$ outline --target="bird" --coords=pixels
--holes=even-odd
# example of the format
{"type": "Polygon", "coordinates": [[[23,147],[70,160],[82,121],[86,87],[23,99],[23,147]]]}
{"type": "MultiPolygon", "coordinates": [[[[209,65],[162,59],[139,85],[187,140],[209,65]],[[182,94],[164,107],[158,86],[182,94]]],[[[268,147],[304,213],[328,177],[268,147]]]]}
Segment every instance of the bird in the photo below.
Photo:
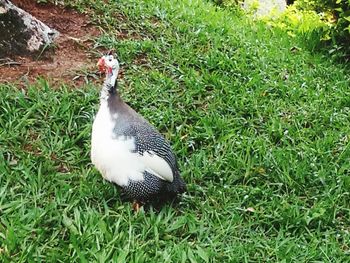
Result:
{"type": "Polygon", "coordinates": [[[144,117],[139,114],[121,99],[117,80],[120,67],[117,57],[113,53],[109,52],[98,60],[97,66],[101,72],[106,74],[105,80],[100,91],[100,99],[99,108],[92,125],[91,144],[91,161],[104,179],[119,186],[124,197],[133,202],[132,207],[135,211],[139,211],[144,204],[155,202],[161,202],[174,199],[178,196],[186,191],[186,184],[180,174],[176,157],[171,148],[170,144],[144,117]]]}

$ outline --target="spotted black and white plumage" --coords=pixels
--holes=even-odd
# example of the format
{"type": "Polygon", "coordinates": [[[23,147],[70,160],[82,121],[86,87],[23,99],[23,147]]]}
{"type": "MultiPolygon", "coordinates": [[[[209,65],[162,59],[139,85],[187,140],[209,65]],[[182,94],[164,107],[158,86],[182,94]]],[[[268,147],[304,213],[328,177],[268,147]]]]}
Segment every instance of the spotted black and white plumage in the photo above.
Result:
{"type": "Polygon", "coordinates": [[[121,99],[116,88],[116,81],[119,68],[118,62],[112,56],[105,56],[102,63],[110,64],[110,68],[106,68],[107,76],[101,94],[100,107],[95,119],[92,132],[91,155],[92,161],[105,179],[120,186],[125,194],[129,199],[144,202],[175,197],[178,194],[184,192],[186,187],[184,182],[180,176],[176,159],[167,140],[141,116],[138,114],[121,99]]]}

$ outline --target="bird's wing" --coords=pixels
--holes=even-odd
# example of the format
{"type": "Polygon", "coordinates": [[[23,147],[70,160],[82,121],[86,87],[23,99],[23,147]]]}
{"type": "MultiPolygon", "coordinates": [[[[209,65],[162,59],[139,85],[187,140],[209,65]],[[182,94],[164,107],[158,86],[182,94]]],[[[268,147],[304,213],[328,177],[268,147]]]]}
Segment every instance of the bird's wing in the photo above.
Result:
{"type": "Polygon", "coordinates": [[[123,135],[128,136],[132,136],[135,140],[135,152],[139,153],[147,171],[153,174],[163,180],[171,182],[174,180],[174,175],[177,168],[177,164],[176,159],[167,140],[156,130],[151,126],[147,123],[132,123],[123,131],[123,135]]]}
{"type": "Polygon", "coordinates": [[[148,152],[144,152],[141,159],[145,166],[147,171],[163,180],[171,182],[173,181],[173,172],[169,164],[161,157],[152,151],[146,151],[148,152]]]}

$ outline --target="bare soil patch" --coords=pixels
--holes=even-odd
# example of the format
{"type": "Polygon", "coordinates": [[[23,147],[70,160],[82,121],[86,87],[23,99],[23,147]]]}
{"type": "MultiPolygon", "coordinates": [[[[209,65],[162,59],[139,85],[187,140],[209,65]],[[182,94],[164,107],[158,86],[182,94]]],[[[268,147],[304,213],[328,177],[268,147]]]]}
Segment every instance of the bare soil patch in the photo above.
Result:
{"type": "Polygon", "coordinates": [[[99,35],[99,30],[93,26],[86,15],[81,14],[74,10],[51,4],[39,4],[31,0],[13,0],[14,4],[23,9],[51,27],[60,32],[60,35],[56,42],[56,46],[52,50],[44,51],[42,55],[33,57],[17,57],[0,61],[0,82],[12,82],[17,81],[27,83],[32,81],[40,76],[47,78],[54,82],[62,82],[80,84],[88,74],[88,72],[95,72],[96,59],[92,57],[90,51],[93,45],[92,39],[99,35]],[[11,61],[16,63],[9,63],[11,61]]]}

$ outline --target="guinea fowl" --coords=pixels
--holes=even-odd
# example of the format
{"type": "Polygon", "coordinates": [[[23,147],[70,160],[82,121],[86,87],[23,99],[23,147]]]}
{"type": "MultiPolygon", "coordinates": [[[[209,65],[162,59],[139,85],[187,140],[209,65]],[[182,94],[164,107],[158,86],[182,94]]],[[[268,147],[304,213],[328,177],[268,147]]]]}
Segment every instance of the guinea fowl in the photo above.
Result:
{"type": "Polygon", "coordinates": [[[105,179],[120,186],[128,199],[134,201],[133,206],[134,210],[138,211],[141,205],[148,202],[166,200],[174,198],[186,190],[186,186],[180,175],[176,159],[167,140],[141,116],[137,113],[121,99],[117,86],[117,80],[119,69],[119,64],[117,59],[112,55],[106,55],[99,59],[98,64],[100,71],[106,73],[106,78],[101,91],[100,100],[100,106],[92,127],[91,156],[92,162],[105,179]]]}

